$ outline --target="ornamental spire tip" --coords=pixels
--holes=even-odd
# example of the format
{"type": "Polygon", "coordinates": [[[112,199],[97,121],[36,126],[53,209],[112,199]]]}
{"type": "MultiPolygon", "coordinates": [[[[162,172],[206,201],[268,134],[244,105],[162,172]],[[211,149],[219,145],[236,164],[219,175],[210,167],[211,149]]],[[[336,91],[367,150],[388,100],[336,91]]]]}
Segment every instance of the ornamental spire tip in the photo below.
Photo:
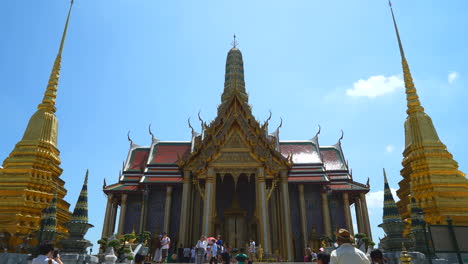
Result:
{"type": "Polygon", "coordinates": [[[73,4],[73,0],[70,3],[70,5],[65,25],[60,44],[59,48],[49,79],[48,83],[42,102],[38,105],[38,109],[43,109],[54,112],[57,110],[55,106],[59,79],[60,75],[61,65],[61,57],[67,32],[69,22],[73,4]]]}
{"type": "Polygon", "coordinates": [[[236,39],[236,34],[234,34],[233,37],[233,42],[230,44],[234,47],[232,48],[237,48],[238,43],[239,44],[237,40],[236,39]]]}

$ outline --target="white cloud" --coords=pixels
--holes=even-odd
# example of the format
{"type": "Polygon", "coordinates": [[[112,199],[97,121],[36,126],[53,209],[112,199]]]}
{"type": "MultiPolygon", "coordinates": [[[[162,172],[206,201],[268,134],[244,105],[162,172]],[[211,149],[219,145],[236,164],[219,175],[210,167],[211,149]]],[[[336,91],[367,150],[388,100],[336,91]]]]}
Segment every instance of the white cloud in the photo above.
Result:
{"type": "Polygon", "coordinates": [[[385,151],[388,153],[392,153],[394,151],[395,147],[392,145],[388,145],[385,147],[385,151]]]}
{"type": "Polygon", "coordinates": [[[450,72],[448,75],[448,83],[450,84],[454,83],[454,82],[457,78],[458,80],[459,74],[458,72],[450,72]]]}
{"type": "MultiPolygon", "coordinates": [[[[366,199],[369,213],[370,215],[375,214],[379,214],[380,216],[383,212],[383,208],[384,192],[383,190],[381,190],[374,192],[370,192],[366,195],[366,199]]],[[[396,189],[390,188],[396,203],[399,200],[397,195],[396,194],[396,189]]]]}
{"type": "Polygon", "coordinates": [[[373,98],[394,92],[396,90],[404,87],[404,83],[401,77],[395,75],[388,77],[381,75],[376,76],[372,76],[366,80],[361,79],[353,84],[353,89],[347,89],[346,92],[347,95],[353,97],[366,97],[373,98]]]}

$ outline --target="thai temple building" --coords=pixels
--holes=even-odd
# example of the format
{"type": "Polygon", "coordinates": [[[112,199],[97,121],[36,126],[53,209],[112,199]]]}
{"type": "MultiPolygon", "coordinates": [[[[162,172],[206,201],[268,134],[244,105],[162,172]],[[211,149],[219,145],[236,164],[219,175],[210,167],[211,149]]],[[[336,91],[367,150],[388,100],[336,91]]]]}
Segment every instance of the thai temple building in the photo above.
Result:
{"type": "Polygon", "coordinates": [[[60,178],[62,171],[57,143],[58,131],[58,121],[55,114],[56,110],[55,106],[61,66],[62,52],[66,36],[72,5],[70,5],[59,49],[52,70],[44,96],[36,112],[32,115],[22,138],[16,145],[8,157],[4,160],[3,165],[0,169],[0,232],[8,239],[7,243],[10,250],[20,243],[19,237],[31,234],[40,228],[41,212],[51,204],[56,218],[56,228],[59,235],[68,232],[64,224],[70,221],[72,215],[69,209],[69,204],[63,199],[67,192],[64,186],[64,181],[60,178]],[[56,194],[56,202],[54,197],[56,194]]]}
{"type": "Polygon", "coordinates": [[[401,175],[403,179],[399,183],[397,194],[400,200],[396,203],[403,219],[409,222],[411,218],[411,198],[414,198],[416,203],[424,212],[424,220],[429,224],[446,224],[446,219],[449,215],[455,225],[468,225],[468,181],[465,174],[458,169],[458,163],[454,160],[452,155],[441,141],[430,117],[425,113],[418,96],[405,55],[392,8],[390,7],[400,51],[402,63],[407,102],[407,118],[404,125],[405,129],[405,147],[403,157],[401,175]]]}
{"type": "Polygon", "coordinates": [[[244,247],[250,238],[263,248],[265,255],[281,255],[283,260],[294,260],[303,256],[303,249],[307,243],[318,250],[323,236],[333,239],[333,231],[340,228],[371,235],[365,195],[369,190],[369,184],[362,184],[354,181],[341,146],[341,137],[335,145],[323,146],[319,144],[319,132],[309,140],[282,141],[279,136],[281,124],[273,133],[269,133],[269,118],[261,124],[253,116],[244,81],[244,69],[242,55],[234,40],[233,48],[227,54],[224,89],[216,118],[208,124],[200,118],[202,130],[198,133],[189,125],[192,130],[190,141],[161,141],[150,132],[152,139],[150,146],[139,146],[130,140],[130,148],[118,182],[110,185],[104,185],[103,190],[108,200],[102,233],[102,237],[110,237],[114,232],[121,234],[149,230],[153,235],[166,231],[171,238],[173,245],[193,245],[202,234],[212,236],[219,234],[223,235],[223,240],[233,247],[244,247]],[[350,209],[353,204],[356,211],[358,230],[354,230],[350,209]],[[117,216],[118,206],[121,212],[117,216]]]}

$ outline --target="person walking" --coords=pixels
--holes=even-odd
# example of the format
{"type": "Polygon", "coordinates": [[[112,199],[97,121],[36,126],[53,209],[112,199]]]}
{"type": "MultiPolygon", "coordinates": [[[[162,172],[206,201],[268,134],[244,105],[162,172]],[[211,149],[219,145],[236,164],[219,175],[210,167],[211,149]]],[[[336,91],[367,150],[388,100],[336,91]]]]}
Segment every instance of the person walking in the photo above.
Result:
{"type": "Polygon", "coordinates": [[[155,239],[154,244],[154,248],[155,252],[153,257],[153,261],[157,262],[155,263],[160,263],[162,259],[161,250],[161,242],[162,236],[160,235],[155,239]]]}
{"type": "Polygon", "coordinates": [[[162,245],[161,249],[162,261],[163,263],[167,261],[168,253],[170,246],[170,239],[164,231],[161,241],[161,245],[162,245]]]}
{"type": "Polygon", "coordinates": [[[232,250],[229,244],[227,243],[225,243],[224,249],[222,255],[221,253],[221,258],[223,262],[223,264],[230,264],[231,258],[231,252],[232,250]]]}
{"type": "Polygon", "coordinates": [[[201,236],[200,241],[199,239],[195,247],[196,251],[195,263],[198,264],[202,264],[204,261],[205,254],[207,246],[206,236],[201,236]]]}
{"type": "Polygon", "coordinates": [[[190,256],[190,263],[195,263],[196,253],[196,248],[195,246],[191,249],[190,256]]]}
{"type": "Polygon", "coordinates": [[[249,256],[249,262],[254,261],[256,253],[256,245],[254,240],[252,239],[250,239],[249,242],[249,252],[248,250],[249,256]]]}
{"type": "Polygon", "coordinates": [[[209,260],[209,264],[214,264],[212,263],[218,264],[218,252],[219,254],[218,248],[221,247],[217,244],[215,239],[212,239],[211,251],[211,255],[209,260]]]}
{"type": "Polygon", "coordinates": [[[191,250],[189,247],[185,247],[183,250],[183,262],[188,263],[190,262],[190,258],[191,250]]]}
{"type": "Polygon", "coordinates": [[[337,249],[333,250],[330,256],[330,264],[371,264],[365,253],[351,245],[354,239],[351,235],[348,230],[344,229],[339,229],[339,231],[335,233],[337,242],[339,246],[337,249]]]}

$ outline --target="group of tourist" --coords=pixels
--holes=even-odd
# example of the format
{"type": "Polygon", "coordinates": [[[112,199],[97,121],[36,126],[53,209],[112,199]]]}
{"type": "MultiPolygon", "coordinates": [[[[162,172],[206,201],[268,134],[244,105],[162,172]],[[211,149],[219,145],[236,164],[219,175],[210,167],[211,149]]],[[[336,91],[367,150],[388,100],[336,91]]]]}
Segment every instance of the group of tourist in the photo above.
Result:
{"type": "Polygon", "coordinates": [[[224,243],[220,234],[216,237],[218,238],[201,236],[192,250],[192,258],[190,262],[198,264],[206,263],[213,264],[229,264],[232,262],[236,262],[239,264],[251,263],[254,258],[256,251],[255,242],[251,239],[249,242],[248,254],[247,256],[245,248],[240,248],[238,251],[232,248],[228,243],[224,243]]]}
{"type": "Polygon", "coordinates": [[[340,229],[336,234],[335,232],[338,248],[332,251],[330,255],[324,252],[322,247],[317,255],[307,244],[306,251],[305,261],[315,262],[315,261],[319,264],[383,264],[385,263],[382,252],[378,249],[371,252],[370,259],[366,256],[366,254],[352,245],[354,239],[347,229],[340,229]]]}
{"type": "Polygon", "coordinates": [[[211,237],[201,236],[193,248],[183,247],[183,244],[177,249],[173,250],[170,256],[168,256],[171,241],[166,233],[162,233],[157,239],[153,239],[152,245],[153,251],[151,258],[154,262],[159,263],[172,262],[195,263],[199,264],[203,263],[216,264],[229,264],[232,262],[236,262],[239,264],[244,264],[250,260],[255,260],[256,248],[255,241],[250,240],[247,252],[244,248],[239,249],[239,250],[231,248],[228,243],[224,243],[221,236],[211,237]]]}

